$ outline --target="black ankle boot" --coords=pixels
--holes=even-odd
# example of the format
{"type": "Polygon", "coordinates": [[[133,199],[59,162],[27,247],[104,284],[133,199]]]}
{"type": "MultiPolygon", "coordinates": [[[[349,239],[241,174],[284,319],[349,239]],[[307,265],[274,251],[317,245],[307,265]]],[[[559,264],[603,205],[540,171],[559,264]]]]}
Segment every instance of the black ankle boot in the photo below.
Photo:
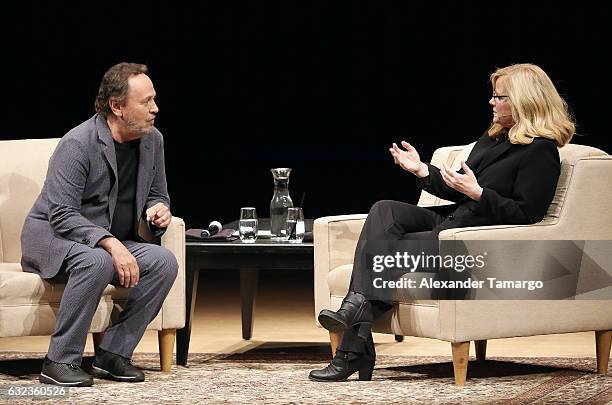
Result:
{"type": "Polygon", "coordinates": [[[359,381],[370,381],[372,376],[375,360],[375,358],[368,354],[358,353],[351,353],[337,350],[336,354],[329,365],[322,369],[318,370],[312,370],[309,374],[309,379],[313,381],[322,382],[335,382],[346,381],[351,375],[357,371],[359,372],[359,381]]]}
{"type": "Polygon", "coordinates": [[[339,310],[335,312],[327,309],[321,311],[318,317],[319,323],[326,329],[333,332],[340,332],[359,324],[359,337],[365,340],[369,332],[374,319],[371,303],[366,298],[362,293],[349,292],[343,301],[339,310]]]}

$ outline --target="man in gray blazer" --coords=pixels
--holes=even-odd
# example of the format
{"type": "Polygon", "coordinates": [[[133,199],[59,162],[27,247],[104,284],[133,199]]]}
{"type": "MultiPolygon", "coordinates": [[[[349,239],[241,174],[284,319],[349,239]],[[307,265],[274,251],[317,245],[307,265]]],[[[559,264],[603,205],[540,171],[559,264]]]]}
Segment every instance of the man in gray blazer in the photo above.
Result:
{"type": "Polygon", "coordinates": [[[170,202],[167,190],[162,135],[153,125],[158,109],[155,100],[155,91],[145,64],[121,63],[110,68],[103,77],[95,104],[97,113],[93,117],[71,130],[62,138],[49,162],[47,177],[41,192],[25,221],[21,237],[23,270],[38,274],[49,281],[66,283],[57,318],[56,326],[40,376],[40,382],[69,386],[88,386],[93,384],[92,376],[81,369],[82,356],[92,319],[103,292],[109,283],[131,288],[126,306],[115,323],[107,330],[94,359],[93,374],[98,377],[130,382],[143,381],[145,375],[131,364],[130,359],[148,324],[157,314],[177,275],[178,265],[173,253],[161,246],[145,243],[137,234],[139,220],[146,220],[154,235],[161,236],[171,221],[170,202]]]}

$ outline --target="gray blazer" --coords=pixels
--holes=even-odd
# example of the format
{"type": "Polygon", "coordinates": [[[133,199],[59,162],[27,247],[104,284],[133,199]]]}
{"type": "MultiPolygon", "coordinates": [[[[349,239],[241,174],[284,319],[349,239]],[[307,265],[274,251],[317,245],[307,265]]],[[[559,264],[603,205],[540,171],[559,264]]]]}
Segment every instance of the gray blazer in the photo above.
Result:
{"type": "MultiPolygon", "coordinates": [[[[71,130],[61,139],[50,160],[46,179],[41,192],[25,220],[21,235],[22,257],[21,263],[24,271],[38,273],[44,278],[52,278],[57,274],[70,248],[77,242],[94,248],[103,237],[111,236],[110,229],[118,194],[117,167],[114,143],[105,118],[95,113],[93,117],[71,130]]],[[[170,205],[166,181],[162,134],[155,128],[141,139],[139,150],[140,154],[137,177],[136,205],[139,218],[143,218],[147,209],[159,202],[170,205]]],[[[160,237],[164,230],[153,227],[152,232],[160,237]]]]}

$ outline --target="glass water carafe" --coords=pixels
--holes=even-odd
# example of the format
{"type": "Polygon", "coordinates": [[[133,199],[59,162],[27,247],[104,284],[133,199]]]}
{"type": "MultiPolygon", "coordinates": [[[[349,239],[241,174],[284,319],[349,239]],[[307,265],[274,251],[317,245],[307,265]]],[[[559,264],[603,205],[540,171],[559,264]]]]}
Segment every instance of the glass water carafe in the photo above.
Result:
{"type": "Polygon", "coordinates": [[[291,172],[291,168],[275,168],[271,170],[274,180],[274,193],[270,205],[270,224],[271,238],[274,240],[284,240],[287,238],[286,231],[286,223],[288,208],[294,207],[290,196],[288,187],[289,181],[289,176],[291,172]]]}

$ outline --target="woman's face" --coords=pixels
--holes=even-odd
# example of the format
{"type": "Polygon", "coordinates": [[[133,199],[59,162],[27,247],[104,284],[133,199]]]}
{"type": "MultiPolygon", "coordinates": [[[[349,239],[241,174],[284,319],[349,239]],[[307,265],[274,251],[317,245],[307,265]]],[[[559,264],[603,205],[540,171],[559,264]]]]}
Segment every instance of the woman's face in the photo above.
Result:
{"type": "Polygon", "coordinates": [[[508,96],[504,82],[506,78],[502,76],[495,81],[493,94],[489,102],[492,107],[493,113],[493,123],[501,125],[506,128],[510,128],[514,125],[514,121],[512,117],[512,110],[509,97],[508,96]]]}

